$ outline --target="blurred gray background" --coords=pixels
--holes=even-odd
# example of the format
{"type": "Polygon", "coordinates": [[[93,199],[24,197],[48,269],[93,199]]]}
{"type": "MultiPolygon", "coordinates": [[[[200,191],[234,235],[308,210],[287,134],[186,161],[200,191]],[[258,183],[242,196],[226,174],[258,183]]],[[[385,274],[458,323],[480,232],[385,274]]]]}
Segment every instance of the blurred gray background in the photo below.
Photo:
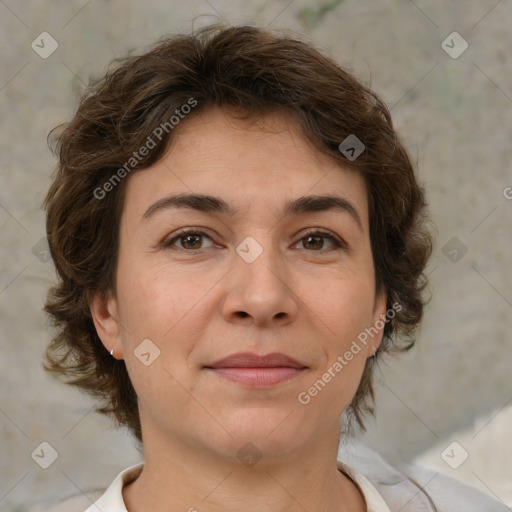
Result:
{"type": "Polygon", "coordinates": [[[416,348],[407,356],[381,364],[377,397],[377,420],[370,420],[363,440],[392,460],[415,460],[475,486],[512,506],[512,371],[512,273],[510,269],[512,222],[512,2],[508,0],[437,1],[415,0],[281,0],[209,1],[117,0],[24,1],[0,0],[1,65],[0,70],[1,163],[0,208],[1,233],[0,318],[2,333],[0,425],[0,511],[39,511],[71,495],[107,486],[120,471],[141,458],[125,431],[112,429],[109,420],[93,413],[95,401],[49,378],[41,367],[41,356],[51,334],[41,308],[46,290],[55,277],[45,249],[44,214],[40,207],[56,162],[45,144],[49,129],[71,118],[78,98],[88,81],[104,74],[110,61],[132,50],[140,53],[164,34],[179,32],[219,20],[234,24],[246,23],[293,31],[320,47],[377,91],[389,105],[397,128],[418,168],[419,178],[427,188],[438,240],[429,268],[432,297],[416,348]],[[49,443],[59,456],[46,470],[38,453],[53,454],[44,442],[49,443]]]}

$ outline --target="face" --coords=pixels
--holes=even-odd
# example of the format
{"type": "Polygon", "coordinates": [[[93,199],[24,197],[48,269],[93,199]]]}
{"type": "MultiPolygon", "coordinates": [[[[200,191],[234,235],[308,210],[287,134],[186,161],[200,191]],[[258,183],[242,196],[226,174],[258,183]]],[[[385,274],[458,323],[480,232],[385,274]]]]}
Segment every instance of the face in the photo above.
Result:
{"type": "Polygon", "coordinates": [[[335,162],[311,147],[292,120],[275,113],[252,125],[229,117],[224,111],[212,109],[181,124],[166,155],[156,164],[129,177],[120,227],[120,244],[115,295],[105,299],[96,296],[90,304],[97,330],[107,350],[115,349],[115,358],[124,359],[139,400],[143,437],[187,444],[232,459],[247,442],[255,445],[264,457],[280,457],[337,442],[341,416],[356,392],[367,358],[374,354],[383,332],[374,326],[385,313],[385,295],[376,296],[365,185],[361,175],[335,162]],[[216,199],[175,199],[177,194],[211,196],[216,199]],[[373,326],[372,336],[361,342],[361,334],[373,326]]]}

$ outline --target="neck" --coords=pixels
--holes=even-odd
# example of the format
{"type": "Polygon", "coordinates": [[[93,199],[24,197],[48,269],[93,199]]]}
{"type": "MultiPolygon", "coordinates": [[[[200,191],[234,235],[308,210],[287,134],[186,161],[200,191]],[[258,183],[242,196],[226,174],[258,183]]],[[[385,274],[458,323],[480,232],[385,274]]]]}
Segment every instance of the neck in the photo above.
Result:
{"type": "Polygon", "coordinates": [[[312,446],[278,460],[270,460],[264,457],[251,467],[243,465],[238,459],[228,460],[215,453],[201,452],[194,446],[167,440],[164,445],[154,434],[144,444],[145,465],[139,477],[123,489],[123,496],[128,512],[141,512],[148,510],[155,512],[199,512],[206,510],[213,512],[248,511],[284,512],[349,511],[366,511],[365,502],[354,483],[336,468],[337,439],[325,446],[312,446]]]}

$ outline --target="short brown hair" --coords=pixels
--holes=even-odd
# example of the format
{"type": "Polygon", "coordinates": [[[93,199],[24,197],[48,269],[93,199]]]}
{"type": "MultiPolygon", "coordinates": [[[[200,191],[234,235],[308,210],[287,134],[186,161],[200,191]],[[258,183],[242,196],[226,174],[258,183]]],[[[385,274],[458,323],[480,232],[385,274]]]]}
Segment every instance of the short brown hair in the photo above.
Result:
{"type": "MultiPolygon", "coordinates": [[[[373,412],[374,397],[372,381],[373,367],[381,352],[397,352],[409,349],[414,343],[413,334],[421,319],[425,302],[423,292],[427,283],[424,270],[432,249],[423,188],[418,185],[410,160],[393,127],[389,111],[379,97],[329,57],[296,38],[274,31],[248,26],[226,27],[216,24],[198,30],[191,34],[170,36],[160,41],[145,54],[116,60],[116,65],[97,83],[88,87],[72,120],[51,131],[50,136],[57,130],[55,151],[59,159],[56,175],[45,199],[48,239],[59,282],[49,291],[45,307],[57,328],[55,336],[47,348],[45,369],[102,400],[98,412],[111,415],[119,425],[126,425],[141,443],[142,439],[136,394],[128,375],[124,361],[112,358],[105,349],[95,329],[87,302],[88,294],[115,291],[115,274],[119,243],[119,225],[127,179],[117,181],[105,192],[105,185],[147,140],[152,133],[192,98],[197,102],[191,115],[215,105],[256,119],[269,112],[281,112],[294,117],[306,136],[318,150],[344,165],[357,170],[364,176],[368,194],[371,243],[376,280],[376,292],[384,288],[387,293],[387,307],[399,302],[401,309],[385,324],[383,340],[376,357],[368,359],[358,390],[347,412],[364,430],[363,413],[373,412]],[[366,148],[358,158],[352,160],[340,151],[339,144],[351,135],[356,135],[366,148]]],[[[145,158],[132,167],[137,172],[157,162],[168,146],[173,132],[169,128],[145,158]]]]}

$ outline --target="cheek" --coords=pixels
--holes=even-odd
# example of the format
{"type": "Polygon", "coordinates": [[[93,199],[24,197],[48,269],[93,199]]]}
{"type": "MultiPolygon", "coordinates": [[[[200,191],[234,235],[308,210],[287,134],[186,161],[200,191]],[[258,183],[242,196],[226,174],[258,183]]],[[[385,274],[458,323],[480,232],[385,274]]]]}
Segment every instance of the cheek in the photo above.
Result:
{"type": "Polygon", "coordinates": [[[153,337],[163,341],[170,332],[179,326],[180,319],[185,319],[193,310],[207,289],[203,278],[202,283],[198,280],[188,279],[167,269],[131,264],[120,267],[118,286],[118,296],[123,298],[119,312],[120,318],[124,321],[128,331],[139,337],[153,337]]]}
{"type": "Polygon", "coordinates": [[[353,279],[332,280],[326,284],[318,298],[318,303],[315,307],[316,311],[320,312],[320,318],[326,318],[325,322],[330,328],[334,343],[340,348],[353,339],[370,324],[375,300],[373,281],[354,277],[353,279]]]}
{"type": "MultiPolygon", "coordinates": [[[[159,382],[168,382],[172,389],[174,382],[170,374],[188,386],[193,384],[190,380],[188,360],[196,344],[206,330],[214,312],[215,304],[210,300],[213,295],[207,293],[219,278],[210,279],[205,275],[194,275],[176,272],[172,269],[160,266],[156,267],[149,265],[145,267],[121,267],[120,274],[127,277],[119,282],[118,295],[121,299],[119,311],[119,318],[124,328],[121,332],[125,361],[133,382],[137,384],[137,390],[144,394],[144,389],[157,396],[162,390],[148,388],[159,382]],[[146,373],[148,368],[144,367],[136,357],[141,343],[148,338],[157,348],[158,358],[150,365],[151,373],[146,373]],[[155,373],[160,368],[160,373],[155,373]]],[[[175,389],[179,396],[180,388],[175,389]]]]}
{"type": "Polygon", "coordinates": [[[327,335],[318,338],[322,344],[321,349],[323,353],[322,363],[315,375],[314,388],[311,392],[323,395],[317,402],[323,404],[338,404],[338,408],[342,410],[347,407],[356,391],[360,381],[368,355],[367,344],[370,338],[365,336],[365,330],[371,326],[372,313],[374,304],[374,292],[373,283],[370,279],[353,276],[349,279],[347,275],[342,280],[331,280],[317,297],[318,301],[314,308],[322,320],[321,324],[328,327],[321,330],[327,335]]]}
{"type": "Polygon", "coordinates": [[[183,406],[188,396],[183,390],[182,385],[188,388],[190,385],[186,362],[195,335],[191,327],[195,305],[204,293],[196,288],[186,279],[178,279],[168,271],[154,269],[149,266],[145,267],[120,266],[120,274],[126,278],[118,282],[118,294],[121,299],[118,314],[123,327],[120,336],[123,346],[125,364],[131,380],[139,398],[140,405],[154,414],[165,416],[170,396],[177,407],[183,406]],[[146,365],[144,359],[145,352],[150,354],[146,365]]]}

